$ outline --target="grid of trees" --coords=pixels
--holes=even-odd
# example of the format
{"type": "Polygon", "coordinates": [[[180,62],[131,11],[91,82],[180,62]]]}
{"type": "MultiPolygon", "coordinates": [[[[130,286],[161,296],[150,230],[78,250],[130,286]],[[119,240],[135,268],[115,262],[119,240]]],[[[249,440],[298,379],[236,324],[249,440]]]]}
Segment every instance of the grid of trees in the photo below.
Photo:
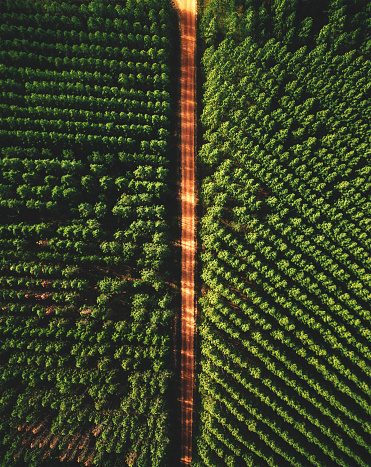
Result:
{"type": "Polygon", "coordinates": [[[113,465],[165,466],[169,441],[167,393],[172,374],[171,349],[172,307],[165,264],[170,253],[167,211],[171,103],[169,85],[173,12],[170,2],[146,0],[122,2],[97,1],[39,2],[13,1],[0,2],[1,73],[0,248],[1,273],[0,284],[0,409],[1,465],[41,465],[44,459],[73,460],[88,465],[113,465]]]}
{"type": "Polygon", "coordinates": [[[371,73],[368,36],[371,12],[364,2],[245,1],[226,12],[219,2],[211,2],[203,17],[203,35],[209,46],[203,57],[206,77],[202,122],[205,128],[205,141],[199,153],[204,172],[202,194],[205,212],[201,222],[203,295],[201,299],[201,365],[199,379],[201,407],[197,466],[250,466],[315,465],[368,466],[371,453],[371,338],[370,317],[371,281],[370,268],[371,228],[370,105],[369,92],[371,73]]]}

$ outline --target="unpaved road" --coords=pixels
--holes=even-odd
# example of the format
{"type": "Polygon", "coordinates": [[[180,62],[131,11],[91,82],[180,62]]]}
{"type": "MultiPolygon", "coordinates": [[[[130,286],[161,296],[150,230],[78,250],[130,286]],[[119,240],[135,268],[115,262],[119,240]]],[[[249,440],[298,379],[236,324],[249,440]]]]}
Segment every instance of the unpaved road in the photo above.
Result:
{"type": "Polygon", "coordinates": [[[194,359],[195,305],[195,255],[196,251],[195,228],[195,208],[196,204],[195,191],[195,113],[196,109],[195,84],[195,62],[196,30],[195,26],[196,10],[196,0],[174,0],[179,12],[181,37],[181,101],[180,105],[181,119],[181,203],[182,207],[181,234],[182,260],[181,283],[181,428],[181,466],[190,466],[192,458],[193,422],[194,359]]]}

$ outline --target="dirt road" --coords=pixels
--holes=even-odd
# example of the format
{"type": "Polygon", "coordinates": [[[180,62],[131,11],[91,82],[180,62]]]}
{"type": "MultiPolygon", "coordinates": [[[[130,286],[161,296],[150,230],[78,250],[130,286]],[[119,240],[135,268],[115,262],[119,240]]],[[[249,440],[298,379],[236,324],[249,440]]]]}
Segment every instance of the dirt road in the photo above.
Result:
{"type": "Polygon", "coordinates": [[[196,108],[195,91],[195,61],[196,31],[195,27],[196,9],[196,0],[174,0],[180,14],[181,43],[181,177],[182,226],[181,231],[182,259],[181,286],[182,303],[181,316],[181,457],[180,466],[190,466],[192,458],[193,423],[194,357],[195,305],[195,285],[194,281],[196,244],[195,237],[195,207],[196,203],[195,192],[195,112],[196,108]]]}

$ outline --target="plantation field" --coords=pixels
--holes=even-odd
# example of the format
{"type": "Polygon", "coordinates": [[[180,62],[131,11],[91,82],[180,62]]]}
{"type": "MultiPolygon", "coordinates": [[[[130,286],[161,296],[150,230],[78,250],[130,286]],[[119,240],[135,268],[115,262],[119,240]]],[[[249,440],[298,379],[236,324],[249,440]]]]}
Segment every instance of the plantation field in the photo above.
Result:
{"type": "Polygon", "coordinates": [[[370,9],[362,2],[264,2],[244,1],[235,10],[211,1],[203,11],[201,26],[206,49],[202,59],[206,76],[203,113],[204,143],[198,155],[204,176],[201,190],[204,212],[201,222],[202,291],[199,328],[201,351],[199,382],[200,403],[197,466],[360,466],[369,467],[371,455],[371,330],[370,323],[371,277],[370,272],[371,186],[370,105],[369,92],[371,74],[369,40],[370,9]]]}
{"type": "Polygon", "coordinates": [[[169,147],[170,121],[173,112],[170,81],[170,62],[173,56],[174,13],[170,2],[146,0],[122,2],[42,2],[1,0],[0,5],[1,73],[0,128],[0,261],[1,265],[0,292],[0,466],[39,465],[55,461],[77,461],[82,465],[121,466],[167,466],[171,434],[169,430],[170,384],[173,376],[172,343],[174,306],[169,284],[168,262],[171,253],[168,210],[171,152],[169,147]]]}
{"type": "MultiPolygon", "coordinates": [[[[0,0],[0,466],[49,466],[69,461],[71,465],[171,467],[180,454],[176,363],[177,305],[172,213],[177,170],[174,151],[177,19],[169,0],[65,0],[0,0]]],[[[370,466],[371,453],[371,254],[371,134],[370,119],[371,47],[371,7],[362,0],[205,0],[198,2],[201,64],[198,76],[205,77],[198,156],[201,198],[198,336],[197,393],[194,412],[196,433],[193,467],[278,466],[370,466]]]]}

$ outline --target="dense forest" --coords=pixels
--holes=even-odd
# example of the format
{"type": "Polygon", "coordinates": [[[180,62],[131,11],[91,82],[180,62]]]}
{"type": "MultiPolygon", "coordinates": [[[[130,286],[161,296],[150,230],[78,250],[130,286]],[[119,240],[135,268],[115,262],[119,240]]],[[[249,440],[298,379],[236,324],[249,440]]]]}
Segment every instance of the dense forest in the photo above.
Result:
{"type": "MultiPolygon", "coordinates": [[[[172,209],[176,195],[176,121],[178,33],[176,14],[170,0],[0,0],[0,375],[0,467],[71,465],[173,467],[180,420],[176,418],[177,375],[173,349],[178,309],[172,209]]],[[[197,389],[195,451],[193,467],[332,466],[369,467],[371,455],[371,143],[371,39],[371,4],[362,0],[200,0],[199,5],[199,80],[204,80],[199,130],[200,240],[197,389]]]]}
{"type": "Polygon", "coordinates": [[[201,191],[203,210],[200,231],[202,246],[202,291],[199,327],[201,354],[199,377],[199,428],[195,466],[350,466],[369,466],[371,457],[371,316],[370,231],[371,227],[370,62],[371,6],[369,2],[350,0],[309,1],[305,0],[239,0],[227,2],[212,0],[201,5],[200,21],[203,50],[202,65],[205,78],[202,115],[203,143],[198,156],[203,178],[201,191]]]}
{"type": "Polygon", "coordinates": [[[171,94],[170,71],[176,27],[173,6],[167,0],[109,1],[53,1],[0,0],[1,71],[0,172],[0,268],[0,465],[53,465],[60,461],[73,461],[86,465],[109,466],[168,466],[170,399],[169,387],[175,373],[172,352],[174,301],[169,282],[168,258],[171,253],[168,204],[171,193],[169,183],[171,118],[174,110],[171,94]]]}

